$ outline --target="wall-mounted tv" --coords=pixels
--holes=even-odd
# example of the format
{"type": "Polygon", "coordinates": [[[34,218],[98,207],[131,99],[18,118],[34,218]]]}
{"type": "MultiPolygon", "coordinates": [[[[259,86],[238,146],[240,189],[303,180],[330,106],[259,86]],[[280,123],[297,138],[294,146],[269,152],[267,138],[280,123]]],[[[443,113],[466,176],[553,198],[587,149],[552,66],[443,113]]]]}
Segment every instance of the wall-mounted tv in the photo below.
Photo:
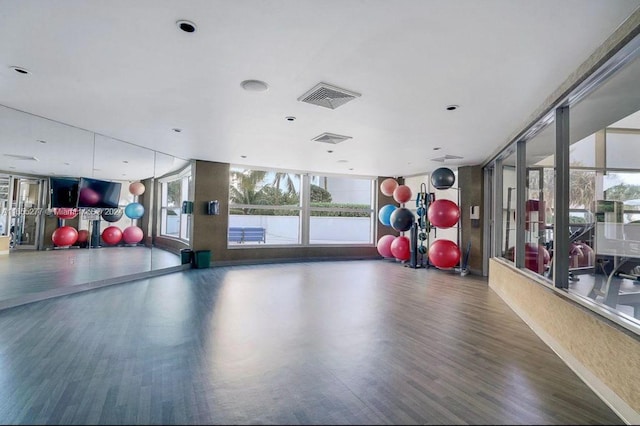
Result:
{"type": "Polygon", "coordinates": [[[80,179],[74,178],[67,178],[49,177],[50,189],[50,208],[75,208],[78,198],[79,185],[80,179]]]}
{"type": "Polygon", "coordinates": [[[112,182],[83,177],[80,180],[78,192],[77,205],[78,208],[116,208],[118,207],[121,190],[121,183],[117,182],[112,182]]]}

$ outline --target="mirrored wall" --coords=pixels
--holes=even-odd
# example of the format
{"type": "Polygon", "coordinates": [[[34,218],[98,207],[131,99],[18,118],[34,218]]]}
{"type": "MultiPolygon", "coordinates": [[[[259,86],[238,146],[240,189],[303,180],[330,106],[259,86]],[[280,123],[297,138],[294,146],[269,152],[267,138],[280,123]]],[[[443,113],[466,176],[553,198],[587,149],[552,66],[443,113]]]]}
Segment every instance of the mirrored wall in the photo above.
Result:
{"type": "Polygon", "coordinates": [[[183,262],[180,250],[190,248],[190,215],[182,212],[182,203],[191,197],[191,165],[189,161],[85,130],[6,107],[0,105],[0,305],[5,301],[90,283],[107,283],[128,276],[141,276],[151,271],[180,267],[183,262]]]}

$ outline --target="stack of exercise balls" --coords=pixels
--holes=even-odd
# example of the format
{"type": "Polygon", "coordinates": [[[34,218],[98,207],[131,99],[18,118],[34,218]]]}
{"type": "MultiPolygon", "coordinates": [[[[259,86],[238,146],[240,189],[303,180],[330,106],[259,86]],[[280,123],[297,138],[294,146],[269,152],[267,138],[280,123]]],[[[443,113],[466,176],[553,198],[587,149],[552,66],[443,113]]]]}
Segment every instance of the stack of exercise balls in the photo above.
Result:
{"type": "Polygon", "coordinates": [[[70,226],[64,225],[64,220],[69,219],[74,219],[77,215],[79,211],[75,208],[57,208],[53,210],[57,218],[61,220],[61,225],[52,233],[52,241],[56,247],[67,248],[75,244],[78,239],[78,232],[74,227],[70,226]]]}
{"type": "MultiPolygon", "coordinates": [[[[429,222],[436,228],[451,228],[457,225],[460,217],[460,209],[456,203],[447,199],[437,199],[430,204],[427,213],[429,222]]],[[[461,257],[461,253],[457,243],[447,239],[437,239],[430,246],[428,252],[429,261],[435,266],[442,269],[447,269],[454,268],[459,262],[461,257]]],[[[443,190],[451,188],[455,182],[455,174],[449,168],[441,167],[432,172],[431,177],[431,183],[436,189],[443,190]]]]}
{"type": "MultiPolygon", "coordinates": [[[[385,205],[380,208],[378,216],[380,221],[383,225],[392,227],[395,230],[403,233],[410,230],[415,220],[414,214],[408,209],[404,207],[404,203],[408,202],[411,198],[412,194],[411,189],[405,185],[399,185],[395,179],[391,178],[387,178],[381,182],[380,189],[383,195],[388,196],[392,196],[395,201],[400,204],[400,207],[390,204],[385,205]]],[[[410,242],[409,238],[403,235],[398,236],[390,235],[384,235],[378,240],[377,247],[379,254],[386,258],[394,258],[401,261],[406,261],[410,259],[410,242]]]]}
{"type": "MultiPolygon", "coordinates": [[[[117,226],[111,225],[102,231],[101,237],[104,242],[109,245],[116,245],[122,242],[129,245],[134,245],[140,242],[144,236],[142,229],[134,225],[129,226],[122,230],[117,226]]],[[[102,219],[108,222],[113,223],[120,221],[124,215],[128,218],[134,220],[142,218],[145,212],[144,206],[140,203],[135,201],[130,203],[123,209],[119,208],[115,209],[104,209],[101,215],[102,219]]],[[[141,182],[134,182],[129,185],[129,192],[136,197],[143,194],[145,190],[145,185],[141,182]]]]}

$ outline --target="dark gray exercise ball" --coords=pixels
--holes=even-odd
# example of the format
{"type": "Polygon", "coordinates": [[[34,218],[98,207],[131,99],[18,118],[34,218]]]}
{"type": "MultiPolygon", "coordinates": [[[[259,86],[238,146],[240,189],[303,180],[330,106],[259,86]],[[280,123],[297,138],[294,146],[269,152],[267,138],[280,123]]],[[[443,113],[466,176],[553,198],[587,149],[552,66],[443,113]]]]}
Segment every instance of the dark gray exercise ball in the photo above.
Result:
{"type": "Polygon", "coordinates": [[[431,175],[431,182],[433,186],[437,189],[441,190],[450,188],[454,185],[455,181],[455,176],[454,172],[450,169],[445,167],[441,167],[433,171],[431,175]]]}
{"type": "Polygon", "coordinates": [[[407,208],[402,207],[398,208],[392,212],[390,219],[391,226],[396,230],[402,232],[410,230],[412,225],[415,220],[414,214],[407,208]]]}
{"type": "Polygon", "coordinates": [[[105,221],[113,223],[118,221],[122,218],[123,214],[123,209],[119,208],[108,208],[103,210],[101,216],[105,221]]]}

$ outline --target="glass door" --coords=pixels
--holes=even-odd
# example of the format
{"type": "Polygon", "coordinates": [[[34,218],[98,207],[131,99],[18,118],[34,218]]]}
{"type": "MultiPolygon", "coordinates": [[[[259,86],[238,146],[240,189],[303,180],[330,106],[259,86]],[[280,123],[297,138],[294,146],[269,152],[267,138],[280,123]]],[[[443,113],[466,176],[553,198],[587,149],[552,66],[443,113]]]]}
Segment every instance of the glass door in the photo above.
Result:
{"type": "Polygon", "coordinates": [[[13,187],[11,217],[10,222],[11,246],[16,249],[39,249],[39,244],[40,219],[42,210],[41,201],[42,183],[40,179],[24,178],[13,178],[13,187]]]}

